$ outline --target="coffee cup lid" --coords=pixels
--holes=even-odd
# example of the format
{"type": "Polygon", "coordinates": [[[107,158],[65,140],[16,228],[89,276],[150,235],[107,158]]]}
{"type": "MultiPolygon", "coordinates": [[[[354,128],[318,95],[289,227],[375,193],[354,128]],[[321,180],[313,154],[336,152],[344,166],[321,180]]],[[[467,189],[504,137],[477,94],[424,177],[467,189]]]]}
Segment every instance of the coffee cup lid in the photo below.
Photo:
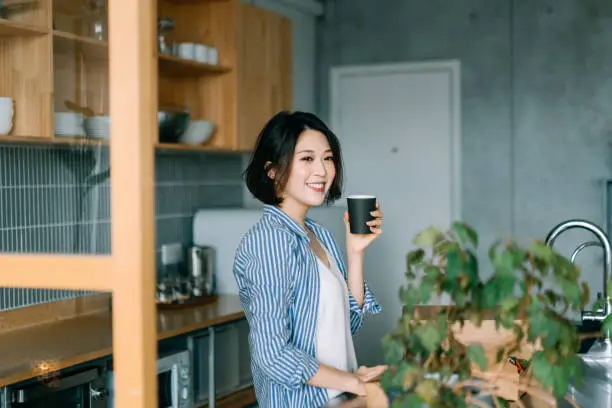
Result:
{"type": "Polygon", "coordinates": [[[357,194],[355,195],[350,195],[345,198],[350,199],[368,199],[375,198],[375,196],[373,195],[367,195],[357,194]]]}

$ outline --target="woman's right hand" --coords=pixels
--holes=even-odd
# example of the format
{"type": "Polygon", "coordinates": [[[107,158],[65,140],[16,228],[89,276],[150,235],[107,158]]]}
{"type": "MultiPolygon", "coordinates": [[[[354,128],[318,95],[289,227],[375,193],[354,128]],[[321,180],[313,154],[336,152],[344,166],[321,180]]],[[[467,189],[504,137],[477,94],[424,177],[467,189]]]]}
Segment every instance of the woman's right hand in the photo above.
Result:
{"type": "Polygon", "coordinates": [[[365,383],[372,382],[379,380],[382,375],[387,369],[387,365],[381,365],[377,366],[371,367],[362,366],[356,371],[356,375],[361,381],[365,383]]]}
{"type": "Polygon", "coordinates": [[[352,388],[349,392],[359,396],[366,396],[366,389],[365,384],[371,382],[379,380],[383,373],[386,371],[387,367],[386,365],[378,365],[380,366],[371,367],[361,366],[354,374],[356,380],[354,385],[350,388],[352,388]]]}

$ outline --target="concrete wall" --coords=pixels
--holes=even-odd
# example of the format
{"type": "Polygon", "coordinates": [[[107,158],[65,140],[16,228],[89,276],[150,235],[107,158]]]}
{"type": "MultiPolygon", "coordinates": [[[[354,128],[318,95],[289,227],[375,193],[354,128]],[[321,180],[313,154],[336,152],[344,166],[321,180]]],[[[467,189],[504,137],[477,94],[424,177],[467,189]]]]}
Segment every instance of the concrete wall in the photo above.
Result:
{"type": "MultiPolygon", "coordinates": [[[[460,59],[462,66],[462,185],[463,219],[478,229],[486,245],[496,238],[511,235],[542,239],[556,223],[569,218],[583,218],[603,224],[601,179],[610,177],[612,114],[612,54],[608,51],[612,32],[612,3],[604,1],[566,0],[559,2],[536,0],[378,0],[375,5],[371,0],[327,0],[325,17],[319,22],[318,113],[329,119],[329,68],[333,66],[446,59],[460,59]]],[[[593,293],[600,289],[600,269],[593,263],[602,259],[593,248],[581,258],[593,293]]],[[[558,247],[566,254],[585,234],[569,232],[567,239],[560,239],[558,247]]]]}

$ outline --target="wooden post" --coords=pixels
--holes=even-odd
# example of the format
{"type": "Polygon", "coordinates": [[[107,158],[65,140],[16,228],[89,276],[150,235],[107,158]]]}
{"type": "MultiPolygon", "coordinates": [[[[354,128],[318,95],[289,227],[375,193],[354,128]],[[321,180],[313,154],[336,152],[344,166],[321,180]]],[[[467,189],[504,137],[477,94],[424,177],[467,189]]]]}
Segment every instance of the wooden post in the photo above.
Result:
{"type": "Polygon", "coordinates": [[[111,185],[113,284],[113,346],[115,377],[115,408],[149,408],[157,406],[156,355],[157,357],[155,293],[154,164],[154,144],[157,134],[157,101],[156,2],[152,0],[109,0],[110,115],[111,119],[111,185]]]}

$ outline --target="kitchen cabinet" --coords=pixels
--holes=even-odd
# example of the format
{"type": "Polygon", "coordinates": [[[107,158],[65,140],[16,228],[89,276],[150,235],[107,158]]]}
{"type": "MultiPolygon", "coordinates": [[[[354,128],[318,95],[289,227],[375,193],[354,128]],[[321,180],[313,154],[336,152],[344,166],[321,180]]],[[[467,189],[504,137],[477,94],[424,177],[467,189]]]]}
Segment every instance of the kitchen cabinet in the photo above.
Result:
{"type": "MultiPolygon", "coordinates": [[[[160,139],[154,134],[156,147],[161,149],[242,152],[251,150],[264,123],[278,111],[291,108],[292,92],[291,21],[287,18],[261,8],[235,0],[214,1],[206,0],[157,0],[158,18],[172,22],[173,28],[159,31],[174,46],[158,52],[158,107],[162,110],[188,111],[192,120],[205,120],[213,123],[215,129],[210,139],[198,145],[189,145],[160,139]],[[207,46],[207,58],[199,59],[176,55],[180,46],[194,47],[207,46]]],[[[0,142],[15,142],[108,144],[108,135],[93,134],[108,129],[110,94],[107,0],[39,0],[28,12],[0,20],[0,55],[7,69],[0,72],[0,97],[12,98],[14,105],[13,127],[8,134],[0,135],[0,142]],[[72,124],[74,112],[102,117],[91,132],[72,124]]]]}
{"type": "Polygon", "coordinates": [[[245,319],[235,322],[214,327],[207,331],[190,336],[188,342],[192,350],[193,358],[194,406],[201,406],[207,403],[210,397],[211,384],[214,385],[215,399],[226,397],[252,385],[252,378],[250,366],[250,355],[248,347],[248,325],[245,319]],[[211,381],[210,368],[211,358],[213,359],[214,373],[214,381],[211,381]]]}
{"type": "Polygon", "coordinates": [[[291,22],[286,18],[258,7],[246,4],[240,6],[238,22],[239,31],[238,40],[238,106],[239,116],[237,146],[239,150],[250,150],[254,145],[260,131],[269,118],[279,111],[291,109],[292,94],[291,74],[292,70],[291,29],[291,22]]]}

